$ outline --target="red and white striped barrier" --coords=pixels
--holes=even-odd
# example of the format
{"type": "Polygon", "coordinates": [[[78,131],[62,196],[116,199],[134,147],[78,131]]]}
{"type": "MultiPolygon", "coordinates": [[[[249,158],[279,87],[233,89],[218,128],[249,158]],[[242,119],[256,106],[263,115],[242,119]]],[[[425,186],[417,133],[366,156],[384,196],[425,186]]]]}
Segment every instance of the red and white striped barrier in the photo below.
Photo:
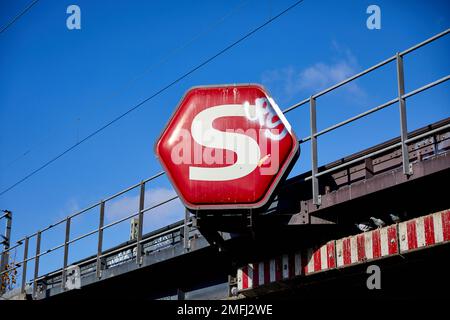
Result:
{"type": "Polygon", "coordinates": [[[417,218],[409,221],[403,222],[398,225],[398,229],[400,241],[400,250],[402,253],[448,241],[450,240],[450,211],[448,210],[417,218]]]}
{"type": "Polygon", "coordinates": [[[307,275],[310,274],[328,270],[336,267],[335,245],[335,241],[331,241],[326,244],[314,249],[308,249],[306,252],[306,259],[304,262],[303,274],[307,275]]]}
{"type": "Polygon", "coordinates": [[[301,273],[301,265],[300,254],[283,255],[283,256],[257,263],[250,263],[238,269],[238,290],[242,290],[249,289],[268,284],[274,282],[300,275],[301,273]]]}
{"type": "Polygon", "coordinates": [[[356,263],[360,263],[398,253],[397,229],[395,224],[391,226],[360,234],[342,239],[336,241],[337,259],[337,267],[345,267],[356,263]]]}
{"type": "Polygon", "coordinates": [[[265,261],[246,265],[238,269],[237,279],[239,291],[252,289],[275,282],[325,271],[332,269],[341,268],[382,258],[450,241],[450,209],[426,216],[417,218],[397,224],[337,240],[333,240],[319,247],[302,250],[298,252],[287,254],[265,261]]]}
{"type": "Polygon", "coordinates": [[[326,244],[314,249],[310,249],[290,254],[285,254],[276,258],[257,263],[250,263],[238,269],[238,290],[244,290],[253,288],[278,281],[292,278],[297,276],[310,274],[328,270],[336,267],[335,250],[335,242],[331,241],[326,244]]]}

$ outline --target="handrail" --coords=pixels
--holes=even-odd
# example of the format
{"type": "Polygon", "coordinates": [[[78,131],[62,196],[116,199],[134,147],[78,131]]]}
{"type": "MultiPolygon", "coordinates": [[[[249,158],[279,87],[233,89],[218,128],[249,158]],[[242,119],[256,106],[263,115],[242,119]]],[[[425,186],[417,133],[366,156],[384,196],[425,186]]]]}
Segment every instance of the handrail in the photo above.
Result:
{"type": "MultiPolygon", "coordinates": [[[[181,229],[186,225],[181,223],[181,225],[174,227],[146,237],[140,241],[141,244],[145,244],[150,242],[153,240],[181,229]]],[[[114,254],[129,250],[129,248],[136,246],[136,241],[125,245],[112,250],[107,251],[100,256],[104,257],[113,256],[114,254]]],[[[91,264],[96,261],[96,256],[94,256],[86,260],[83,260],[77,263],[70,264],[73,266],[77,266],[81,267],[83,265],[88,265],[90,262],[91,264]]],[[[63,269],[59,269],[44,275],[37,278],[39,280],[53,276],[61,273],[63,269]]],[[[192,222],[188,222],[187,226],[192,226],[192,222]]],[[[31,283],[32,281],[28,282],[31,283]]]]}
{"type": "MultiPolygon", "coordinates": [[[[394,55],[382,61],[377,64],[362,71],[352,76],[345,79],[340,82],[313,95],[313,98],[317,98],[350,82],[360,77],[385,65],[390,62],[394,61],[397,57],[394,55]]],[[[446,35],[450,32],[450,28],[444,31],[429,38],[420,43],[413,46],[399,53],[400,56],[404,56],[416,50],[421,47],[438,39],[446,35]]],[[[303,105],[309,102],[309,98],[307,98],[283,110],[283,114],[291,111],[302,105],[303,105]]]]}
{"type": "MultiPolygon", "coordinates": [[[[0,272],[0,275],[18,267],[24,263],[45,255],[64,247],[65,243],[56,246],[40,253],[32,257],[28,258],[16,263],[16,266],[7,270],[0,272]]],[[[178,198],[178,196],[175,196],[155,205],[150,206],[142,211],[144,214],[155,208],[172,201],[178,198]]],[[[82,235],[67,242],[69,244],[80,240],[91,235],[98,233],[99,229],[95,229],[82,235]]],[[[115,225],[121,222],[128,220],[133,217],[139,214],[138,212],[114,222],[104,226],[100,229],[106,229],[115,225]]],[[[167,231],[162,231],[161,233],[157,234],[145,239],[141,240],[141,243],[145,243],[149,238],[156,238],[167,233],[167,231]]],[[[192,221],[186,225],[192,225],[192,221]]],[[[185,225],[177,227],[181,228],[185,225]]]]}

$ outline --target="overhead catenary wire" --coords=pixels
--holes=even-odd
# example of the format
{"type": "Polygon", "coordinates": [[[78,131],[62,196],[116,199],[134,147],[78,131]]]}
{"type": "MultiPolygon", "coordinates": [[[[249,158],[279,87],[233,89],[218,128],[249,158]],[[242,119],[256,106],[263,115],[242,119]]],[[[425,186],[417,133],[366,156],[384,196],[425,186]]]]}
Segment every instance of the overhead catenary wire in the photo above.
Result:
{"type": "Polygon", "coordinates": [[[215,54],[205,60],[160,89],[155,92],[123,113],[106,123],[102,126],[85,137],[42,165],[31,172],[19,180],[0,192],[0,196],[1,196],[8,192],[51,164],[59,159],[80,145],[112,125],[137,109],[149,101],[158,96],[176,84],[189,76],[206,65],[256,33],[263,28],[279,18],[303,2],[303,0],[299,0],[283,10],[257,27],[253,29],[237,40],[233,42],[215,54]]]}
{"type": "Polygon", "coordinates": [[[9,22],[2,27],[1,26],[0,33],[0,34],[7,30],[10,27],[18,20],[30,10],[39,0],[35,0],[30,3],[17,15],[9,22]]]}

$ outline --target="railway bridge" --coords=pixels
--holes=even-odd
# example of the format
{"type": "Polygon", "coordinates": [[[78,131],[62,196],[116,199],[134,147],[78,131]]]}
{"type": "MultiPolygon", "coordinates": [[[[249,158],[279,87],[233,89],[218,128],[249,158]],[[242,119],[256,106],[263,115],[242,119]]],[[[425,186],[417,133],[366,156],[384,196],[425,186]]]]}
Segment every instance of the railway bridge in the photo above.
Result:
{"type": "Polygon", "coordinates": [[[282,182],[267,205],[260,209],[216,212],[207,211],[191,212],[186,210],[184,220],[145,234],[142,228],[144,215],[156,208],[175,200],[175,196],[155,205],[145,207],[145,186],[165,173],[159,173],[10,245],[2,253],[2,274],[19,271],[18,287],[3,293],[3,298],[63,300],[93,298],[183,299],[240,299],[336,297],[437,297],[449,284],[447,257],[450,252],[450,199],[447,185],[450,180],[450,117],[413,131],[408,131],[406,120],[406,99],[447,81],[449,75],[409,92],[404,91],[403,57],[448,34],[447,30],[286,109],[285,113],[306,104],[310,109],[310,135],[300,140],[300,144],[311,142],[311,170],[282,182]],[[321,131],[316,130],[316,99],[388,63],[397,63],[398,96],[380,105],[321,131]],[[320,136],[390,106],[398,106],[400,136],[325,165],[317,166],[317,141],[320,136]],[[108,202],[133,190],[139,190],[139,211],[105,225],[105,209],[108,202]],[[135,223],[135,236],[113,248],[103,248],[103,231],[132,218],[135,223]],[[71,239],[72,219],[91,210],[98,211],[98,228],[71,239]],[[96,236],[96,254],[74,261],[69,261],[69,250],[73,244],[89,236],[96,236]],[[60,268],[42,275],[39,261],[43,256],[58,250],[64,253],[60,268]],[[42,237],[57,226],[64,226],[65,237],[61,243],[49,249],[40,248],[42,237]],[[382,290],[367,290],[368,266],[375,266],[381,270],[382,290]],[[12,266],[4,267],[12,250],[23,250],[22,258],[12,266]],[[31,239],[36,247],[31,248],[31,239]]]}

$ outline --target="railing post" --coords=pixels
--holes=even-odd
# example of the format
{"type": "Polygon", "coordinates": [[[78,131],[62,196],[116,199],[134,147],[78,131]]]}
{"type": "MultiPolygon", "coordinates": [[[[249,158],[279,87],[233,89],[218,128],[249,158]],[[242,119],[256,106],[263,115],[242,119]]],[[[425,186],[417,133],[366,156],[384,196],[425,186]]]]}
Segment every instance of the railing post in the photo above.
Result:
{"type": "Polygon", "coordinates": [[[186,207],[185,211],[185,215],[183,232],[184,250],[186,253],[189,249],[189,225],[188,227],[189,219],[189,211],[186,207]]]}
{"type": "MultiPolygon", "coordinates": [[[[1,238],[3,238],[3,251],[0,255],[0,272],[4,272],[8,269],[9,259],[10,252],[8,251],[10,247],[11,238],[12,216],[12,212],[8,211],[9,210],[4,210],[5,214],[1,217],[0,218],[5,218],[6,220],[6,228],[4,236],[2,235],[1,234],[1,238]]],[[[0,295],[3,291],[2,286],[2,278],[0,275],[0,295]]]]}
{"type": "Polygon", "coordinates": [[[181,288],[177,288],[177,300],[185,300],[185,293],[181,288]]]}
{"type": "Polygon", "coordinates": [[[142,181],[140,187],[139,209],[138,222],[138,232],[137,236],[136,253],[136,263],[139,265],[143,264],[142,263],[142,244],[141,244],[143,229],[143,213],[145,201],[145,183],[146,182],[142,181]]]}
{"type": "Polygon", "coordinates": [[[69,244],[70,238],[70,234],[71,218],[67,216],[66,223],[65,233],[64,252],[63,265],[62,274],[62,278],[61,276],[62,281],[61,286],[62,290],[66,290],[66,284],[65,286],[66,280],[66,276],[67,276],[66,272],[68,261],[69,244]]]}
{"type": "Polygon", "coordinates": [[[310,98],[310,125],[311,147],[311,160],[312,182],[312,186],[313,204],[320,206],[321,202],[321,198],[319,194],[319,189],[318,178],[316,177],[318,170],[317,146],[317,138],[316,134],[317,132],[316,109],[316,100],[312,95],[310,98]]]}
{"type": "Polygon", "coordinates": [[[24,248],[23,259],[24,261],[22,267],[22,274],[21,293],[24,294],[25,292],[26,283],[27,267],[28,251],[29,241],[29,237],[25,237],[24,248]]]}
{"type": "Polygon", "coordinates": [[[96,274],[97,278],[101,278],[102,261],[101,260],[102,251],[103,233],[104,218],[105,202],[102,200],[100,204],[99,226],[98,229],[98,246],[97,250],[96,269],[96,274]]]}
{"type": "Polygon", "coordinates": [[[35,266],[33,284],[33,298],[36,298],[37,288],[37,281],[39,270],[39,265],[41,238],[41,231],[39,231],[37,232],[36,241],[36,245],[35,262],[35,266]]]}
{"type": "Polygon", "coordinates": [[[406,175],[410,175],[413,173],[410,164],[409,157],[408,146],[405,141],[407,140],[408,136],[407,123],[407,119],[406,102],[404,96],[405,92],[404,83],[404,78],[403,57],[398,53],[396,54],[397,70],[398,93],[399,105],[400,120],[401,140],[401,144],[403,167],[403,173],[406,175]]]}

